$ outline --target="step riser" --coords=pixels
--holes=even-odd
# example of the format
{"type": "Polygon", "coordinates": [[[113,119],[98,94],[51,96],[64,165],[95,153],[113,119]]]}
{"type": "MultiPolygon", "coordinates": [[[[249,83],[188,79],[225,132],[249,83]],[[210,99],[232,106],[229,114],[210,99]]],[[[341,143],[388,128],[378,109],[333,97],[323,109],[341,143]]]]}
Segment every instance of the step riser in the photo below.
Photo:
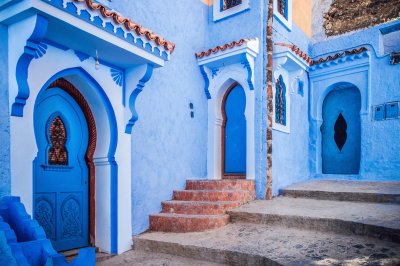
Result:
{"type": "Polygon", "coordinates": [[[215,191],[216,192],[209,191],[174,191],[173,195],[174,200],[189,201],[237,201],[246,202],[254,199],[256,194],[246,191],[241,192],[237,192],[215,191]]]}
{"type": "Polygon", "coordinates": [[[208,215],[219,214],[223,214],[227,211],[226,210],[234,208],[240,206],[240,202],[234,202],[229,204],[225,204],[217,205],[219,204],[211,205],[204,205],[184,204],[180,204],[172,202],[168,202],[168,203],[163,202],[162,205],[162,212],[165,213],[191,214],[199,214],[208,215]]]}
{"type": "Polygon", "coordinates": [[[254,181],[244,181],[240,182],[236,181],[214,181],[216,182],[208,181],[192,181],[188,180],[190,181],[186,181],[186,189],[189,190],[242,190],[255,191],[255,185],[254,181]]]}
{"type": "Polygon", "coordinates": [[[172,217],[165,217],[154,215],[150,215],[150,229],[154,231],[173,232],[199,232],[212,229],[218,228],[223,226],[229,223],[229,215],[222,218],[209,218],[205,217],[200,219],[198,218],[172,217]]]}
{"type": "Polygon", "coordinates": [[[303,229],[320,231],[324,232],[328,231],[343,234],[351,234],[376,238],[393,242],[400,243],[400,230],[384,227],[359,223],[351,221],[347,221],[335,219],[292,216],[277,215],[253,213],[248,213],[232,212],[228,211],[232,223],[238,222],[259,224],[278,225],[303,229]]]}
{"type": "Polygon", "coordinates": [[[324,200],[349,201],[363,202],[380,203],[387,203],[400,204],[400,195],[387,194],[369,193],[340,192],[319,191],[297,190],[290,190],[282,189],[282,195],[287,197],[300,198],[308,198],[324,200]]]}
{"type": "Polygon", "coordinates": [[[271,266],[279,266],[280,264],[268,258],[262,256],[233,251],[192,246],[187,246],[178,244],[144,239],[135,238],[133,239],[134,245],[134,249],[149,252],[157,252],[180,256],[188,257],[189,258],[207,261],[229,265],[238,265],[271,266]]]}

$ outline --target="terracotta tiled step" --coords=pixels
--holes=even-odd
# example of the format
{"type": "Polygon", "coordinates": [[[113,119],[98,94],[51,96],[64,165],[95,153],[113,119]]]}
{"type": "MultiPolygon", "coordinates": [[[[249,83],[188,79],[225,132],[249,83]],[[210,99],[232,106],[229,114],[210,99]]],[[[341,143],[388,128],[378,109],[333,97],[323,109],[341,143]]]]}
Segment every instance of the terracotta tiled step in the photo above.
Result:
{"type": "Polygon", "coordinates": [[[226,190],[222,191],[214,190],[185,190],[183,191],[174,191],[173,196],[173,200],[190,201],[237,201],[246,202],[254,199],[256,193],[243,190],[226,190]]]}
{"type": "Polygon", "coordinates": [[[195,215],[179,214],[162,213],[150,215],[150,229],[154,231],[175,232],[198,232],[221,227],[229,223],[229,215],[195,215]]]}
{"type": "Polygon", "coordinates": [[[238,207],[242,204],[240,201],[216,202],[199,201],[163,201],[162,204],[162,212],[165,213],[191,214],[201,214],[205,215],[214,214],[225,214],[226,210],[238,207]]]}
{"type": "Polygon", "coordinates": [[[254,180],[187,180],[186,183],[186,189],[189,190],[245,190],[254,191],[255,189],[255,184],[254,180]]]}

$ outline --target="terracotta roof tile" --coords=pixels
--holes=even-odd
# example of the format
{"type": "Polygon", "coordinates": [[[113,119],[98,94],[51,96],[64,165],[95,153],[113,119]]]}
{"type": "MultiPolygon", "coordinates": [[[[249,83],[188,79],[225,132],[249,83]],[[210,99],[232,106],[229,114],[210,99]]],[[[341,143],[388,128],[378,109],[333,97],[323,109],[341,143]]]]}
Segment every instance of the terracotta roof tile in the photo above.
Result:
{"type": "Polygon", "coordinates": [[[206,56],[208,56],[212,54],[214,54],[220,51],[224,51],[227,49],[231,49],[238,46],[242,46],[245,43],[255,39],[241,39],[238,41],[234,41],[230,43],[225,44],[221,46],[217,46],[213,48],[201,52],[195,53],[196,58],[200,59],[206,56]]]}
{"type": "Polygon", "coordinates": [[[293,44],[279,43],[275,43],[275,45],[280,46],[288,47],[290,49],[297,55],[305,61],[310,65],[312,65],[313,60],[304,52],[298,47],[297,46],[293,44]]]}
{"type": "Polygon", "coordinates": [[[347,50],[339,53],[333,54],[335,55],[330,55],[326,57],[322,57],[317,60],[313,60],[312,64],[310,65],[317,65],[326,62],[338,59],[339,57],[343,57],[349,55],[360,54],[368,50],[368,49],[364,47],[359,47],[361,48],[357,48],[349,50],[347,50]]]}
{"type": "Polygon", "coordinates": [[[158,46],[162,46],[168,51],[173,52],[175,48],[175,44],[171,42],[156,34],[150,30],[145,28],[141,25],[134,22],[129,19],[118,14],[118,13],[108,9],[103,5],[95,2],[92,0],[73,0],[76,2],[85,2],[88,7],[93,10],[98,10],[104,18],[111,18],[118,24],[123,24],[127,30],[136,32],[136,34],[140,35],[144,35],[147,39],[155,42],[158,46]]]}

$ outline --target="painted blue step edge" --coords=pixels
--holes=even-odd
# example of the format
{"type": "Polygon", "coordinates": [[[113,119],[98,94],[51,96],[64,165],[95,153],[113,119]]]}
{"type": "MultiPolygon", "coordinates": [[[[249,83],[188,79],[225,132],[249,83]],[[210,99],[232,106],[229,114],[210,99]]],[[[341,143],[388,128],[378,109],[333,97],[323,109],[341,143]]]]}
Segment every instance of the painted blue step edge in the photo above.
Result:
{"type": "Polygon", "coordinates": [[[70,265],[74,266],[83,265],[94,266],[96,263],[95,248],[86,248],[80,249],[77,258],[68,263],[63,255],[56,252],[52,246],[51,241],[46,238],[43,228],[27,213],[25,207],[20,201],[20,197],[5,196],[0,199],[0,265],[9,266],[41,265],[50,266],[65,266],[70,265]]]}

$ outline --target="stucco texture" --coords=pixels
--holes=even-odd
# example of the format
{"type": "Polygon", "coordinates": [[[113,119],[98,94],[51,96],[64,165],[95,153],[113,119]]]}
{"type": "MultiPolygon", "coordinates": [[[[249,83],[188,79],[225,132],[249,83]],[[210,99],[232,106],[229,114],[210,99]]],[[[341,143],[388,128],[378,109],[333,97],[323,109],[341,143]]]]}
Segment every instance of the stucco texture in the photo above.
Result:
{"type": "Polygon", "coordinates": [[[9,120],[8,95],[8,35],[7,28],[1,25],[0,26],[0,56],[2,63],[0,66],[0,131],[0,197],[5,195],[9,195],[11,190],[10,168],[10,124],[9,120]]]}
{"type": "Polygon", "coordinates": [[[171,61],[166,63],[163,68],[154,70],[152,78],[146,85],[144,90],[137,99],[136,106],[139,118],[132,131],[132,227],[134,236],[148,229],[149,222],[149,214],[159,212],[161,208],[161,201],[172,199],[172,191],[184,188],[185,180],[189,178],[205,178],[206,174],[207,142],[207,101],[204,91],[203,78],[200,72],[193,52],[204,49],[208,14],[208,6],[200,1],[170,0],[161,2],[157,0],[148,1],[119,1],[113,2],[113,7],[123,14],[128,15],[136,22],[146,26],[177,45],[171,57],[171,61]],[[190,114],[190,102],[194,107],[194,119],[190,114]],[[174,7],[173,13],[180,15],[174,15],[165,7],[174,7]],[[131,14],[134,9],[135,13],[131,14]]]}

